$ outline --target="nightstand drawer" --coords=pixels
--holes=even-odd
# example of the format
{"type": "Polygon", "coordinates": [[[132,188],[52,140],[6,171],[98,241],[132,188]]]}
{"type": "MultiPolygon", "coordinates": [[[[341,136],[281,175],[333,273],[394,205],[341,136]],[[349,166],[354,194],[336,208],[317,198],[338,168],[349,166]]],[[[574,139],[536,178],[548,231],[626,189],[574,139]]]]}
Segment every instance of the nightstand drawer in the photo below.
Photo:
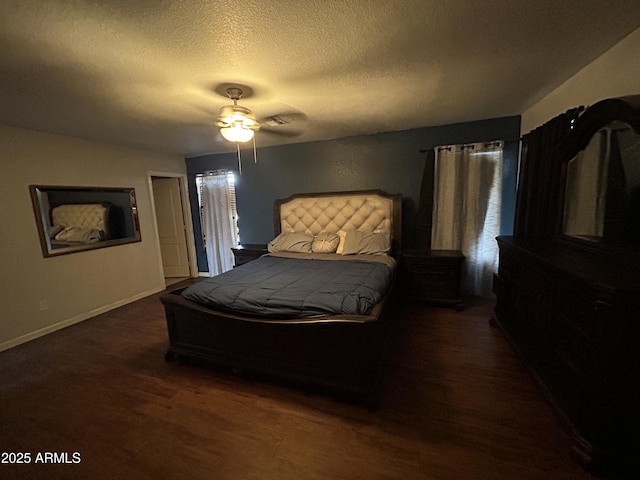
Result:
{"type": "Polygon", "coordinates": [[[410,266],[408,268],[409,275],[417,278],[421,278],[427,276],[433,281],[457,281],[459,277],[459,267],[457,264],[447,265],[434,264],[415,262],[410,266]]]}
{"type": "Polygon", "coordinates": [[[403,252],[402,263],[402,268],[407,284],[407,292],[411,300],[430,302],[449,305],[459,308],[463,307],[460,289],[460,280],[461,268],[464,258],[461,252],[446,250],[410,250],[403,252]]]}

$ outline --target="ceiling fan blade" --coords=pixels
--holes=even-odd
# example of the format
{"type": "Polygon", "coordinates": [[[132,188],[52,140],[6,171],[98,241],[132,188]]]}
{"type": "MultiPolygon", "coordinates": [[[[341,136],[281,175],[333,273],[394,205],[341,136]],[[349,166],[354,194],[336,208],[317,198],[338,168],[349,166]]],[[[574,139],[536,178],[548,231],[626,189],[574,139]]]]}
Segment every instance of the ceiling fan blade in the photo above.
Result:
{"type": "Polygon", "coordinates": [[[304,132],[298,129],[294,130],[289,128],[275,127],[270,127],[262,125],[258,135],[262,135],[264,134],[282,137],[292,138],[300,135],[304,132]]]}
{"type": "Polygon", "coordinates": [[[289,124],[294,123],[301,123],[308,120],[308,116],[300,112],[284,112],[280,113],[259,119],[260,124],[264,126],[273,127],[278,127],[289,124]]]}
{"type": "Polygon", "coordinates": [[[299,136],[303,133],[303,129],[301,128],[308,119],[307,115],[296,111],[292,112],[285,112],[262,118],[259,120],[261,127],[261,132],[275,136],[291,138],[299,136]]]}

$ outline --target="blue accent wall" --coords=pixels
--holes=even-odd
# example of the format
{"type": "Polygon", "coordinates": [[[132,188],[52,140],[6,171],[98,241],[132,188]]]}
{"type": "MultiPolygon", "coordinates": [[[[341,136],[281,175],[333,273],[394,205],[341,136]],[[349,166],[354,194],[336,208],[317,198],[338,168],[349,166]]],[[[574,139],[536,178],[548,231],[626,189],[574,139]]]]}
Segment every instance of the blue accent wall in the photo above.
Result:
{"type": "MultiPolygon", "coordinates": [[[[243,243],[266,243],[274,237],[273,204],[275,199],[303,192],[343,191],[369,189],[381,189],[391,193],[403,193],[403,239],[411,238],[419,201],[421,183],[426,157],[421,151],[444,145],[499,140],[504,140],[502,234],[511,234],[513,227],[520,127],[520,115],[487,120],[330,140],[259,148],[260,133],[257,134],[257,163],[254,164],[252,147],[242,151],[242,174],[237,176],[236,191],[240,235],[243,243]]],[[[238,171],[237,154],[230,153],[195,157],[186,159],[199,269],[204,272],[208,270],[202,242],[195,185],[195,174],[223,168],[238,171]]]]}

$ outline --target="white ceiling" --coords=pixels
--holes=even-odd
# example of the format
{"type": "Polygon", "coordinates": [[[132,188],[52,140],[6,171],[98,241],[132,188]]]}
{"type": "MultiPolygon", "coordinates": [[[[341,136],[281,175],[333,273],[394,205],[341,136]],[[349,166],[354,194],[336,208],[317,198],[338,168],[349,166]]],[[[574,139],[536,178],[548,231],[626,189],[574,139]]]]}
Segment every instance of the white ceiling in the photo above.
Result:
{"type": "Polygon", "coordinates": [[[220,107],[230,103],[224,95],[224,87],[235,83],[249,88],[239,104],[251,108],[258,118],[280,113],[292,123],[257,133],[257,146],[317,140],[500,117],[519,114],[640,26],[640,1],[634,0],[134,0],[2,0],[0,15],[0,123],[134,147],[189,156],[233,150],[234,146],[222,140],[213,122],[220,107]]]}

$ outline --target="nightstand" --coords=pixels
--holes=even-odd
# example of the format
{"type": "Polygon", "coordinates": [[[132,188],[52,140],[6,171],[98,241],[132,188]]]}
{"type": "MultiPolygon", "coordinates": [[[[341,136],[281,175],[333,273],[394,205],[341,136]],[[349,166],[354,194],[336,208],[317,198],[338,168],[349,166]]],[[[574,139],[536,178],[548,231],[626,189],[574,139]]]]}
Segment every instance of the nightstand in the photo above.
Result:
{"type": "Polygon", "coordinates": [[[408,297],[412,300],[448,305],[460,310],[464,308],[460,290],[460,278],[462,264],[465,256],[459,251],[451,250],[403,250],[402,255],[402,268],[407,284],[408,297]]]}
{"type": "Polygon", "coordinates": [[[235,266],[239,266],[246,263],[256,259],[265,254],[268,253],[267,246],[264,244],[243,244],[231,249],[233,250],[235,266]]]}

